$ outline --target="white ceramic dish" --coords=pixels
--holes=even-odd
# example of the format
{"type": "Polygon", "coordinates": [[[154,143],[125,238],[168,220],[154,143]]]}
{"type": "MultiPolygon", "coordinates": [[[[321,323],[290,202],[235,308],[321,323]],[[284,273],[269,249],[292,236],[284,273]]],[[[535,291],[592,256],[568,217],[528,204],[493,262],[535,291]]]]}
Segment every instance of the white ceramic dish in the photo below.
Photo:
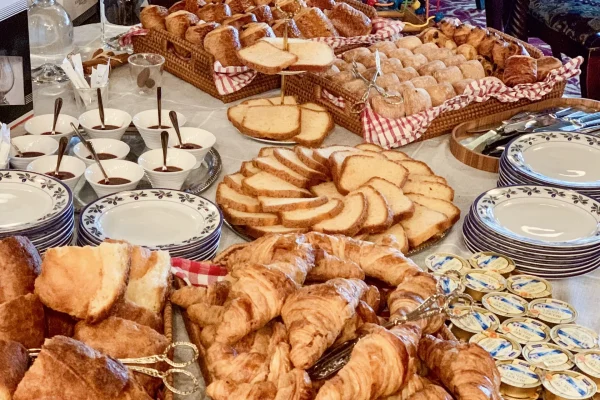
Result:
{"type": "MultiPolygon", "coordinates": [[[[45,114],[43,115],[35,116],[27,121],[24,127],[27,132],[32,135],[42,135],[42,133],[48,132],[52,130],[52,127],[54,116],[53,114],[45,114]]],[[[71,116],[63,114],[60,114],[57,121],[56,128],[56,132],[60,132],[62,134],[48,135],[43,135],[53,138],[58,142],[62,137],[66,137],[70,139],[75,133],[70,125],[73,124],[77,127],[79,126],[79,121],[75,118],[71,116]]]]}
{"type": "MultiPolygon", "coordinates": [[[[60,171],[64,171],[69,172],[75,175],[73,178],[61,181],[66,184],[72,190],[73,190],[85,172],[86,166],[84,162],[75,157],[64,155],[60,167],[60,171]]],[[[36,159],[27,166],[27,170],[45,174],[55,170],[58,156],[56,154],[51,156],[46,156],[36,159]]]]}
{"type": "MultiPolygon", "coordinates": [[[[216,142],[216,137],[211,133],[203,129],[190,127],[181,127],[180,130],[183,143],[193,143],[202,147],[199,149],[182,149],[196,157],[198,167],[202,163],[206,155],[214,145],[216,142]]],[[[169,136],[169,147],[174,148],[179,144],[179,142],[176,134],[169,136]]]]}
{"type": "Polygon", "coordinates": [[[110,130],[104,130],[92,129],[95,127],[101,125],[99,110],[97,109],[87,111],[79,117],[79,123],[91,138],[95,139],[100,138],[106,138],[120,140],[127,129],[131,125],[132,117],[126,112],[118,109],[104,108],[105,120],[105,124],[118,126],[118,129],[110,130]]]}
{"type": "MultiPolygon", "coordinates": [[[[163,130],[169,131],[169,136],[176,136],[176,134],[169,117],[170,110],[163,109],[161,113],[162,125],[172,127],[168,129],[149,129],[149,127],[158,125],[158,109],[153,109],[140,112],[133,117],[133,122],[143,139],[147,147],[151,149],[159,149],[161,146],[160,135],[163,130]]],[[[184,126],[187,121],[184,115],[178,112],[177,113],[178,123],[180,127],[184,126]]]]}
{"type": "Polygon", "coordinates": [[[163,163],[163,154],[162,149],[151,150],[141,155],[138,160],[138,164],[143,168],[151,183],[154,188],[180,189],[189,174],[196,164],[196,158],[191,154],[184,150],[169,148],[167,152],[167,166],[174,166],[182,169],[182,171],[172,172],[163,172],[153,171],[157,168],[162,167],[163,163]]]}
{"type": "MultiPolygon", "coordinates": [[[[90,139],[89,142],[91,142],[97,154],[104,153],[108,153],[116,156],[116,160],[123,160],[130,153],[130,146],[120,140],[112,139],[104,139],[90,139]]],[[[73,154],[84,162],[88,167],[96,162],[91,158],[86,158],[91,155],[91,154],[81,141],[73,147],[73,154]]]]}
{"type": "MultiPolygon", "coordinates": [[[[58,142],[49,136],[35,135],[25,135],[17,137],[11,139],[12,143],[22,152],[39,152],[44,154],[44,156],[51,155],[54,155],[58,149],[58,142]]],[[[16,150],[11,145],[10,156],[10,163],[13,168],[18,169],[25,170],[28,164],[38,158],[43,156],[35,157],[16,157],[16,150]]]]}
{"type": "Polygon", "coordinates": [[[94,164],[88,167],[85,171],[85,177],[87,181],[92,187],[98,196],[100,197],[123,191],[132,190],[136,188],[138,184],[144,176],[144,172],[143,168],[134,162],[123,160],[106,160],[101,163],[109,178],[114,177],[124,178],[131,182],[118,185],[110,185],[100,184],[99,182],[105,180],[98,165],[94,164]]]}

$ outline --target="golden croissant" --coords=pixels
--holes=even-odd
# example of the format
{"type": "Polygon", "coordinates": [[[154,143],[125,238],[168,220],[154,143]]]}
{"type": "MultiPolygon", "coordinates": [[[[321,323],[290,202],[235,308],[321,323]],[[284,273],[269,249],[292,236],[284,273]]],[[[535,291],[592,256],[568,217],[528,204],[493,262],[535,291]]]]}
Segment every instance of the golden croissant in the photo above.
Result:
{"type": "Polygon", "coordinates": [[[214,382],[213,382],[207,387],[206,392],[207,395],[214,400],[274,400],[277,393],[277,387],[271,382],[261,382],[252,384],[244,383],[235,383],[223,380],[219,380],[214,382]]]}

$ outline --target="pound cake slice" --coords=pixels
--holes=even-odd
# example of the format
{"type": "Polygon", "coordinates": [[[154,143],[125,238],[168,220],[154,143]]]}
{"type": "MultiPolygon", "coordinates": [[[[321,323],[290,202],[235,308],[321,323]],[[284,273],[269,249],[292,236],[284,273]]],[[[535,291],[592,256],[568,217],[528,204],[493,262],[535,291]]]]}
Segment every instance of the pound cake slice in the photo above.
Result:
{"type": "Polygon", "coordinates": [[[332,116],[327,112],[317,111],[301,107],[301,129],[299,134],[293,138],[293,141],[304,146],[313,147],[317,147],[321,145],[325,139],[335,126],[332,116]]]}
{"type": "Polygon", "coordinates": [[[410,198],[407,197],[399,187],[382,178],[372,178],[365,184],[371,186],[380,192],[386,199],[389,204],[393,214],[393,218],[394,222],[397,222],[412,215],[414,211],[414,207],[410,198]]]}
{"type": "Polygon", "coordinates": [[[242,225],[265,226],[270,226],[279,224],[279,218],[277,214],[269,213],[251,213],[239,211],[228,207],[224,207],[223,212],[229,222],[233,225],[242,225]]]}
{"type": "Polygon", "coordinates": [[[379,234],[374,235],[370,235],[365,239],[376,244],[389,245],[385,242],[389,242],[386,238],[393,237],[397,244],[398,249],[404,254],[408,252],[409,248],[409,244],[408,239],[404,230],[401,224],[395,224],[385,231],[379,234]]]}
{"type": "Polygon", "coordinates": [[[254,165],[261,170],[269,173],[298,187],[306,187],[310,180],[282,163],[274,156],[270,156],[268,157],[259,157],[254,159],[254,165]]]}
{"type": "Polygon", "coordinates": [[[367,201],[363,193],[357,192],[345,197],[343,210],[336,217],[325,220],[313,226],[313,230],[324,233],[331,234],[342,234],[348,236],[355,236],[361,229],[363,224],[367,217],[367,201]]]}
{"type": "Polygon", "coordinates": [[[219,183],[216,194],[216,200],[219,205],[228,207],[239,211],[250,212],[261,212],[261,206],[259,202],[256,198],[242,194],[232,189],[224,183],[219,183]]]}
{"type": "Polygon", "coordinates": [[[238,56],[241,62],[250,68],[262,73],[270,75],[276,74],[282,71],[298,61],[298,56],[292,53],[281,50],[275,46],[263,40],[261,40],[252,45],[238,51],[238,56]]]}
{"type": "Polygon", "coordinates": [[[387,229],[390,227],[393,221],[393,214],[385,197],[373,187],[367,185],[359,188],[354,192],[359,192],[364,194],[367,200],[367,217],[360,232],[363,233],[377,233],[387,229]]]}
{"type": "Polygon", "coordinates": [[[295,228],[285,227],[282,225],[275,225],[271,226],[245,226],[244,229],[246,233],[250,236],[254,238],[258,238],[264,236],[264,235],[275,234],[304,233],[308,232],[308,228],[295,228]]]}
{"type": "Polygon", "coordinates": [[[242,186],[242,181],[245,177],[243,174],[238,172],[238,173],[227,175],[225,176],[223,181],[227,186],[236,191],[243,194],[244,192],[242,186]]]}
{"type": "Polygon", "coordinates": [[[312,197],[312,194],[308,190],[294,186],[290,183],[278,178],[275,176],[266,172],[261,172],[257,174],[242,180],[242,187],[245,193],[252,196],[285,197],[292,197],[296,198],[301,197],[312,197]]]}
{"type": "Polygon", "coordinates": [[[398,187],[402,187],[408,175],[408,171],[401,165],[395,162],[385,159],[377,159],[360,154],[346,157],[343,163],[339,178],[336,182],[336,186],[341,193],[348,193],[363,185],[372,178],[379,177],[387,180],[398,187]]]}
{"type": "Polygon", "coordinates": [[[419,204],[414,204],[415,208],[415,212],[411,217],[400,222],[407,236],[411,248],[416,247],[425,242],[434,236],[444,231],[443,227],[445,226],[447,218],[443,213],[433,210],[419,204]]]}
{"type": "Polygon", "coordinates": [[[257,198],[263,212],[273,212],[288,211],[306,209],[315,208],[327,203],[328,199],[326,196],[311,198],[275,198],[260,196],[257,198]]]}
{"type": "Polygon", "coordinates": [[[288,167],[305,177],[312,180],[324,181],[328,180],[327,175],[306,165],[298,156],[293,150],[285,148],[275,149],[274,154],[275,158],[288,167]]]}
{"type": "Polygon", "coordinates": [[[288,227],[305,227],[307,228],[326,219],[330,219],[341,213],[344,207],[342,201],[338,199],[333,199],[322,205],[314,208],[306,209],[302,209],[280,212],[282,225],[288,227]]]}
{"type": "Polygon", "coordinates": [[[345,196],[340,193],[337,189],[334,182],[330,181],[328,182],[324,182],[320,184],[316,185],[310,187],[310,191],[316,196],[325,196],[331,199],[334,198],[344,199],[345,196]]]}
{"type": "Polygon", "coordinates": [[[355,148],[362,150],[368,151],[381,152],[384,150],[383,148],[375,144],[369,143],[361,143],[363,144],[356,145],[355,148]]]}
{"type": "Polygon", "coordinates": [[[320,162],[314,157],[313,150],[309,148],[301,146],[295,146],[294,151],[302,162],[310,168],[319,171],[324,174],[328,176],[331,174],[327,166],[320,162]]]}
{"type": "Polygon", "coordinates": [[[413,193],[406,196],[414,202],[436,211],[443,213],[448,219],[447,223],[445,224],[444,229],[445,230],[449,228],[457,222],[460,218],[460,209],[450,202],[445,200],[427,197],[422,195],[413,193]]]}
{"type": "Polygon", "coordinates": [[[300,108],[295,105],[273,105],[269,106],[259,106],[249,107],[245,114],[240,131],[252,137],[280,140],[287,140],[299,134],[301,129],[301,115],[300,108]]]}
{"type": "Polygon", "coordinates": [[[419,194],[428,197],[440,199],[448,201],[452,201],[454,197],[454,190],[449,186],[436,182],[415,182],[409,179],[406,183],[403,188],[404,193],[408,194],[410,193],[419,194]]]}

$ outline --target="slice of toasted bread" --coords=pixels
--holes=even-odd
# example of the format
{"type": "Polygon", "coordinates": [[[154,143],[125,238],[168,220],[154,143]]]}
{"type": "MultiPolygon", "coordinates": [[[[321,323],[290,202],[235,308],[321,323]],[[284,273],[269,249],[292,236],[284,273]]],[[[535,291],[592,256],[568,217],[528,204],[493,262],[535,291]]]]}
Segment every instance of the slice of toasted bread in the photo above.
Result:
{"type": "Polygon", "coordinates": [[[328,180],[328,176],[321,172],[313,169],[309,167],[304,163],[300,159],[294,151],[290,149],[286,148],[281,148],[274,151],[275,158],[285,165],[306,178],[312,180],[320,181],[324,181],[328,180]]]}
{"type": "Polygon", "coordinates": [[[323,196],[312,198],[275,198],[260,196],[259,195],[258,200],[261,206],[262,212],[271,212],[288,211],[313,208],[326,204],[328,200],[327,196],[323,196]]]}
{"type": "Polygon", "coordinates": [[[306,233],[309,230],[306,228],[293,228],[285,227],[282,225],[274,225],[272,226],[245,226],[244,229],[248,235],[256,239],[265,235],[274,234],[306,233]]]}
{"type": "Polygon", "coordinates": [[[277,149],[282,148],[284,147],[279,147],[273,146],[275,147],[263,147],[259,150],[258,157],[263,157],[274,156],[274,151],[277,149]]]}
{"type": "Polygon", "coordinates": [[[414,182],[436,182],[448,185],[446,179],[440,176],[434,175],[427,175],[409,174],[409,175],[408,179],[414,182]]]}
{"type": "Polygon", "coordinates": [[[245,134],[253,137],[280,140],[290,139],[300,133],[301,127],[301,117],[300,108],[295,105],[273,105],[269,106],[254,106],[248,108],[241,125],[240,131],[245,134]]]}
{"type": "Polygon", "coordinates": [[[399,151],[391,150],[387,150],[382,152],[383,155],[389,159],[393,161],[399,161],[399,162],[403,161],[412,160],[412,158],[403,152],[399,151]]]}
{"type": "Polygon", "coordinates": [[[315,103],[309,102],[310,103],[305,103],[300,105],[301,108],[316,111],[328,112],[327,108],[324,107],[315,103]]]}
{"type": "Polygon", "coordinates": [[[348,193],[363,185],[373,177],[379,177],[387,180],[397,186],[402,187],[408,175],[408,171],[401,165],[395,162],[385,159],[373,158],[360,154],[346,157],[342,164],[342,168],[337,181],[335,181],[338,191],[344,194],[348,193]]]}
{"type": "Polygon", "coordinates": [[[261,169],[260,169],[254,165],[253,161],[244,161],[241,166],[240,171],[245,177],[248,177],[253,175],[261,171],[261,169]]]}
{"type": "Polygon", "coordinates": [[[227,113],[228,120],[239,130],[241,129],[243,120],[249,107],[249,106],[242,104],[228,108],[227,113]]]}
{"type": "MultiPolygon", "coordinates": [[[[289,66],[289,70],[318,72],[325,71],[332,65],[335,59],[335,55],[333,50],[328,44],[319,42],[302,39],[290,38],[288,41],[288,51],[298,57],[293,64],[289,66]]],[[[283,49],[283,38],[272,38],[268,37],[260,40],[270,43],[279,49],[283,49]]]]}
{"type": "Polygon", "coordinates": [[[244,179],[244,175],[238,172],[238,173],[227,175],[224,178],[223,183],[224,183],[232,189],[238,192],[243,194],[244,192],[243,188],[242,187],[242,180],[244,179]]]}
{"type": "Polygon", "coordinates": [[[313,147],[317,147],[321,145],[325,139],[335,126],[332,116],[327,112],[316,111],[306,108],[301,108],[301,130],[299,134],[293,138],[293,141],[304,146],[313,147]]]}
{"type": "Polygon", "coordinates": [[[260,40],[252,45],[238,51],[238,56],[241,62],[250,68],[262,73],[270,75],[276,74],[291,66],[298,61],[298,56],[290,52],[286,52],[267,42],[262,40],[260,40]]]}
{"type": "Polygon", "coordinates": [[[222,210],[224,215],[227,219],[230,224],[235,225],[241,225],[264,226],[271,226],[279,224],[280,219],[278,215],[273,213],[252,213],[235,210],[225,206],[222,210]]]}
{"type": "Polygon", "coordinates": [[[252,99],[246,100],[241,103],[240,104],[248,106],[268,106],[274,104],[268,99],[264,98],[261,98],[257,99],[252,99]]]}
{"type": "Polygon", "coordinates": [[[258,157],[253,160],[255,166],[260,169],[288,182],[298,187],[305,187],[309,184],[309,179],[299,174],[279,161],[276,157],[272,156],[267,157],[258,157]]]}
{"type": "Polygon", "coordinates": [[[312,186],[308,189],[316,196],[325,196],[331,199],[336,198],[343,199],[345,196],[338,191],[336,187],[334,182],[328,181],[330,182],[324,182],[320,184],[312,186]]]}
{"type": "Polygon", "coordinates": [[[337,151],[350,151],[359,152],[361,151],[353,147],[349,146],[335,145],[337,146],[332,146],[314,149],[313,154],[313,158],[318,162],[324,165],[328,165],[329,156],[333,153],[337,151]]]}
{"type": "Polygon", "coordinates": [[[444,231],[443,227],[446,225],[446,221],[448,218],[442,213],[428,208],[419,204],[415,204],[415,212],[411,217],[400,222],[407,236],[411,248],[416,247],[425,242],[434,236],[444,231]]]}
{"type": "Polygon", "coordinates": [[[413,160],[404,160],[399,163],[408,170],[409,174],[428,175],[435,175],[429,166],[425,163],[421,161],[413,160]]]}
{"type": "Polygon", "coordinates": [[[359,152],[351,151],[337,151],[333,153],[329,156],[328,164],[330,168],[332,178],[336,182],[339,178],[339,174],[341,173],[343,162],[346,158],[352,155],[360,154],[366,157],[385,159],[386,158],[382,156],[376,152],[360,150],[359,152]]]}
{"type": "Polygon", "coordinates": [[[257,199],[253,197],[242,194],[231,188],[225,183],[221,182],[218,186],[216,194],[216,202],[222,207],[228,207],[240,211],[256,213],[261,211],[261,205],[257,199]]]}
{"type": "Polygon", "coordinates": [[[298,156],[301,161],[309,167],[322,173],[328,176],[330,176],[329,168],[325,165],[319,162],[315,159],[313,154],[313,150],[309,148],[301,146],[295,146],[294,151],[298,156]]]}
{"type": "Polygon", "coordinates": [[[307,228],[324,220],[333,218],[342,212],[344,206],[342,201],[338,199],[331,199],[326,203],[318,207],[307,209],[302,209],[280,212],[281,221],[283,226],[290,227],[305,227],[307,228]]]}
{"type": "Polygon", "coordinates": [[[367,217],[361,229],[360,233],[379,233],[389,228],[393,222],[393,214],[387,201],[383,195],[373,187],[367,185],[359,188],[352,192],[362,192],[367,200],[367,217]]]}
{"type": "Polygon", "coordinates": [[[378,152],[380,152],[384,151],[384,149],[378,145],[370,143],[362,143],[360,144],[355,146],[355,148],[362,150],[378,152]]]}
{"type": "Polygon", "coordinates": [[[436,211],[440,212],[447,216],[448,220],[446,226],[444,226],[444,230],[448,229],[457,222],[460,218],[460,209],[450,202],[445,200],[427,197],[419,194],[407,194],[407,197],[411,199],[414,202],[436,211]]]}
{"type": "Polygon", "coordinates": [[[355,236],[360,230],[367,217],[367,202],[364,194],[358,192],[345,197],[343,202],[344,206],[343,211],[333,218],[325,220],[313,226],[313,230],[329,234],[342,234],[348,236],[355,236]]]}
{"type": "Polygon", "coordinates": [[[393,221],[396,223],[402,219],[410,217],[414,212],[414,207],[411,200],[404,194],[402,189],[384,179],[376,177],[369,180],[366,184],[372,186],[384,196],[389,204],[393,214],[393,221]]]}
{"type": "Polygon", "coordinates": [[[413,193],[423,195],[423,196],[445,200],[451,202],[454,197],[454,190],[449,186],[441,183],[435,182],[415,182],[408,179],[403,188],[405,194],[413,193]]]}
{"type": "Polygon", "coordinates": [[[313,197],[309,191],[305,189],[299,188],[288,182],[278,178],[275,176],[266,172],[261,172],[257,174],[242,180],[242,187],[245,193],[253,196],[284,197],[292,197],[296,198],[301,197],[313,197]]]}
{"type": "Polygon", "coordinates": [[[401,224],[393,225],[387,230],[379,234],[373,235],[369,235],[366,240],[370,241],[376,244],[387,245],[393,244],[388,240],[387,240],[390,235],[395,239],[399,250],[403,253],[407,253],[409,249],[409,244],[408,239],[404,230],[401,224]]]}
{"type": "MultiPolygon", "coordinates": [[[[295,96],[285,96],[283,104],[297,105],[297,101],[295,96]]],[[[281,103],[281,95],[277,97],[269,98],[268,100],[271,104],[276,105],[280,105],[281,103]]]]}

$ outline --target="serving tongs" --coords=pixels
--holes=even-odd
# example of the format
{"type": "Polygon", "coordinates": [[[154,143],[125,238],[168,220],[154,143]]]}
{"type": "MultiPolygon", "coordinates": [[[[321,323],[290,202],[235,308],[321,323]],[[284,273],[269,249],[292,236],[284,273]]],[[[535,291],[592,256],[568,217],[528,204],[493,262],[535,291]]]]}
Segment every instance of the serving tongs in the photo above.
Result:
{"type": "MultiPolygon", "coordinates": [[[[193,343],[187,342],[174,342],[169,344],[162,354],[138,358],[128,358],[118,359],[118,361],[125,365],[129,370],[144,374],[153,377],[160,378],[168,390],[176,394],[183,395],[188,395],[194,393],[200,389],[200,383],[193,373],[182,368],[186,367],[194,363],[199,358],[199,350],[193,343]],[[175,374],[182,374],[190,378],[193,384],[192,390],[184,391],[180,390],[172,386],[168,381],[168,377],[175,374]],[[168,355],[177,348],[185,348],[192,349],[193,355],[190,359],[183,362],[175,362],[168,355]],[[139,365],[160,363],[163,362],[174,368],[167,369],[166,371],[162,371],[155,369],[141,366],[139,365]]],[[[33,359],[39,355],[42,349],[38,348],[28,349],[29,357],[33,359]]]]}
{"type": "MultiPolygon", "coordinates": [[[[440,294],[436,294],[426,299],[421,305],[411,312],[405,315],[396,317],[383,325],[384,328],[389,329],[409,322],[432,318],[442,315],[450,315],[454,306],[459,304],[473,307],[474,301],[468,294],[454,292],[448,295],[440,294]]],[[[356,345],[365,334],[352,340],[343,343],[327,352],[307,371],[312,380],[318,380],[326,379],[336,373],[346,365],[350,358],[352,351],[356,345]]],[[[472,310],[460,316],[453,316],[453,318],[461,319],[470,315],[472,310]]]]}

